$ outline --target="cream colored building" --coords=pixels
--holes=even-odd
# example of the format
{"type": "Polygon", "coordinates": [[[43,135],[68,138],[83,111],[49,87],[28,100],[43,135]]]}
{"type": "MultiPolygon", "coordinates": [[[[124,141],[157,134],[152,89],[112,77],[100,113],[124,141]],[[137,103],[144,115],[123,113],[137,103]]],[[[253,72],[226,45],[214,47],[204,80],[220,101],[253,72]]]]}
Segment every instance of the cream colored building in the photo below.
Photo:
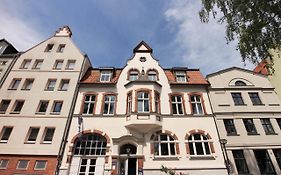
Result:
{"type": "Polygon", "coordinates": [[[173,169],[177,172],[192,175],[223,175],[227,173],[217,132],[207,94],[207,88],[209,84],[203,77],[198,69],[190,69],[183,67],[165,69],[160,66],[158,60],[152,56],[152,50],[143,40],[134,50],[134,55],[122,69],[112,67],[90,68],[80,82],[78,94],[65,152],[59,174],[73,174],[118,175],[159,175],[162,165],[173,169]]]}
{"type": "Polygon", "coordinates": [[[0,174],[53,174],[57,165],[57,159],[63,136],[68,119],[71,115],[71,111],[77,91],[77,83],[83,75],[90,65],[88,58],[76,47],[71,38],[72,34],[68,26],[61,28],[51,37],[28,50],[21,55],[17,60],[2,86],[0,90],[0,99],[1,97],[0,109],[0,174]]]}
{"type": "Polygon", "coordinates": [[[255,73],[252,71],[235,67],[222,70],[206,76],[211,85],[209,88],[209,94],[221,140],[222,138],[227,140],[225,157],[226,155],[228,157],[230,164],[230,174],[251,174],[255,175],[266,174],[281,174],[281,129],[281,111],[280,100],[266,76],[255,73]]]}

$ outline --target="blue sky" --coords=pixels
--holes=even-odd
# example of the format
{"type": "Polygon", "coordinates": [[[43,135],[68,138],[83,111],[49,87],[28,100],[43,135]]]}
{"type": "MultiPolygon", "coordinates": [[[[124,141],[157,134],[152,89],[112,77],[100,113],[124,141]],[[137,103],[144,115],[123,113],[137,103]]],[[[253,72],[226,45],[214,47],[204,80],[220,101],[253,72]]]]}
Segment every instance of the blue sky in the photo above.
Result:
{"type": "Polygon", "coordinates": [[[207,24],[201,24],[198,14],[201,5],[199,0],[100,0],[83,0],[79,1],[71,0],[42,1],[34,0],[2,0],[0,8],[0,38],[5,38],[21,51],[24,51],[43,40],[51,36],[60,26],[69,25],[73,33],[72,37],[77,46],[90,57],[93,66],[97,67],[102,66],[108,66],[123,67],[126,63],[127,59],[131,57],[133,48],[142,40],[146,41],[154,50],[153,56],[159,60],[162,67],[185,66],[189,68],[200,68],[204,75],[226,68],[233,66],[252,68],[253,66],[248,62],[245,67],[239,54],[235,48],[235,43],[226,44],[225,35],[225,26],[217,24],[213,21],[207,24]]]}

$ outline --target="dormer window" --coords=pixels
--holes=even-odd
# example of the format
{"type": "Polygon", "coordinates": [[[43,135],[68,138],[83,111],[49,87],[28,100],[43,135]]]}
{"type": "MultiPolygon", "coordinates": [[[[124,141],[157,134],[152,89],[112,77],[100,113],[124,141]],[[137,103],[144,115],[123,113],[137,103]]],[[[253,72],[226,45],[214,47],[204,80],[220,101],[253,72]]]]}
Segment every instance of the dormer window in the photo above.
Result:
{"type": "Polygon", "coordinates": [[[131,70],[129,73],[129,79],[128,77],[129,81],[133,81],[137,80],[139,76],[139,72],[136,70],[131,70]]]}
{"type": "Polygon", "coordinates": [[[239,80],[235,82],[235,86],[246,86],[246,83],[242,81],[239,80]]]}
{"type": "Polygon", "coordinates": [[[183,71],[178,71],[175,73],[176,77],[176,81],[179,82],[186,82],[186,73],[183,71]]]}
{"type": "Polygon", "coordinates": [[[110,82],[111,78],[111,76],[112,72],[110,71],[102,71],[101,74],[100,78],[100,82],[110,82]]]}
{"type": "Polygon", "coordinates": [[[148,74],[148,79],[152,81],[157,81],[157,72],[153,70],[149,70],[147,76],[148,74]]]}

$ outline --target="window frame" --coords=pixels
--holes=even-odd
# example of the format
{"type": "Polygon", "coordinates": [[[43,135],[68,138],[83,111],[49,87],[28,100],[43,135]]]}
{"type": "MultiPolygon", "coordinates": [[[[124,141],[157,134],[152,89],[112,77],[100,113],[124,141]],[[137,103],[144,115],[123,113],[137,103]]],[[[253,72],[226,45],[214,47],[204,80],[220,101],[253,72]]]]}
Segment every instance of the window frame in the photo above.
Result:
{"type": "Polygon", "coordinates": [[[103,99],[102,103],[103,101],[102,105],[101,114],[105,116],[111,116],[116,114],[116,110],[117,98],[117,94],[111,93],[107,93],[103,94],[103,99]],[[110,100],[112,99],[111,97],[109,101],[105,101],[107,96],[114,97],[114,101],[110,100]],[[109,104],[107,109],[107,113],[104,113],[105,111],[106,104],[109,104]],[[113,102],[113,108],[112,113],[110,113],[111,109],[111,105],[113,102]]]}
{"type": "Polygon", "coordinates": [[[159,79],[158,75],[158,71],[154,69],[149,69],[147,72],[147,78],[152,81],[158,81],[159,79]]]}
{"type": "Polygon", "coordinates": [[[272,149],[273,152],[276,160],[280,170],[281,168],[281,149],[280,148],[278,149],[272,149]]]}
{"type": "Polygon", "coordinates": [[[133,98],[132,91],[131,91],[127,93],[127,101],[126,105],[127,103],[126,108],[127,114],[131,114],[133,111],[133,98]]]}
{"type": "Polygon", "coordinates": [[[223,119],[223,121],[227,135],[229,136],[234,135],[238,135],[237,132],[234,121],[234,119],[223,119]],[[227,122],[230,121],[232,122],[227,122]]]}
{"type": "Polygon", "coordinates": [[[36,59],[32,67],[32,69],[40,70],[44,61],[43,59],[36,59]],[[39,64],[39,68],[38,66],[39,64]]]}
{"type": "Polygon", "coordinates": [[[14,127],[12,126],[3,126],[0,134],[0,143],[8,143],[10,137],[12,133],[14,127]],[[11,130],[9,131],[7,132],[9,133],[6,133],[8,128],[9,129],[11,130]],[[4,136],[8,138],[3,138],[4,136]],[[6,136],[4,135],[9,134],[6,136]]]}
{"type": "Polygon", "coordinates": [[[54,136],[56,128],[54,127],[45,127],[42,138],[41,143],[44,144],[52,144],[52,143],[54,136]],[[48,130],[53,130],[53,132],[51,136],[51,140],[46,140],[47,134],[48,134],[48,130]]]}
{"type": "Polygon", "coordinates": [[[110,82],[112,77],[112,71],[108,71],[102,70],[100,74],[100,82],[110,82]],[[105,77],[107,78],[104,78],[105,77]]]}
{"type": "Polygon", "coordinates": [[[203,94],[201,93],[189,93],[189,100],[191,112],[192,115],[205,115],[206,113],[205,105],[204,103],[203,94]],[[195,105],[196,109],[196,114],[193,109],[193,104],[195,105]],[[201,109],[202,113],[198,112],[200,111],[198,105],[199,107],[199,103],[201,105],[201,109]],[[194,98],[195,101],[192,101],[192,97],[196,97],[194,98]],[[200,101],[197,101],[197,99],[195,99],[197,97],[198,97],[200,101]]]}
{"type": "Polygon", "coordinates": [[[8,90],[17,90],[19,87],[21,83],[21,80],[23,79],[19,78],[13,78],[9,86],[8,90]]]}
{"type": "Polygon", "coordinates": [[[61,79],[60,86],[59,84],[59,89],[57,90],[62,91],[67,91],[69,87],[70,81],[70,79],[61,79]],[[62,87],[66,84],[67,84],[67,88],[65,89],[62,87]]]}
{"type": "Polygon", "coordinates": [[[276,121],[278,125],[280,130],[281,130],[281,118],[276,118],[276,121]]]}
{"type": "Polygon", "coordinates": [[[235,106],[242,106],[246,105],[244,102],[242,95],[242,93],[240,92],[231,92],[231,95],[235,106]]]}
{"type": "Polygon", "coordinates": [[[26,90],[27,91],[31,90],[32,86],[34,82],[34,78],[28,78],[26,79],[25,79],[24,83],[21,89],[22,90],[26,90]]]}
{"type": "Polygon", "coordinates": [[[37,160],[35,161],[34,170],[46,170],[47,166],[47,162],[49,161],[46,160],[37,160]],[[36,168],[36,167],[38,163],[39,162],[45,162],[45,163],[44,166],[45,164],[44,168],[36,168]]]}
{"type": "Polygon", "coordinates": [[[176,70],[175,75],[176,82],[181,83],[186,83],[187,81],[187,75],[185,71],[177,71],[176,70]]]}
{"type": "Polygon", "coordinates": [[[16,114],[20,114],[20,112],[21,112],[25,102],[25,100],[15,100],[14,105],[13,103],[12,111],[9,113],[16,114]],[[19,111],[15,111],[15,109],[18,107],[16,106],[20,103],[22,103],[22,104],[19,111]]]}
{"type": "Polygon", "coordinates": [[[167,158],[171,157],[175,157],[179,154],[177,148],[178,140],[169,134],[167,133],[155,132],[157,133],[152,134],[151,139],[151,141],[150,141],[152,145],[151,145],[153,148],[153,153],[154,157],[167,157],[167,158]],[[166,136],[166,140],[160,137],[162,136],[166,136]],[[167,152],[167,154],[162,154],[163,151],[167,152]],[[163,144],[168,145],[164,147],[163,144]],[[163,150],[166,149],[168,150],[163,150]]]}
{"type": "Polygon", "coordinates": [[[193,134],[189,135],[186,141],[188,145],[189,151],[190,158],[191,157],[204,157],[211,156],[213,155],[212,148],[212,141],[207,135],[200,133],[191,133],[193,134]],[[197,151],[196,143],[201,143],[200,148],[202,147],[203,154],[198,154],[197,151]],[[196,135],[200,135],[200,140],[197,140],[193,137],[196,135]],[[206,148],[205,146],[206,142],[208,145],[208,151],[209,153],[206,152],[206,148]],[[192,155],[191,147],[191,143],[192,145],[193,154],[192,155]],[[191,136],[191,140],[189,139],[191,136]],[[204,139],[205,138],[207,139],[204,139]]]}
{"type": "Polygon", "coordinates": [[[253,105],[264,105],[261,100],[259,96],[259,93],[257,92],[248,92],[248,94],[250,98],[253,105]]]}
{"type": "Polygon", "coordinates": [[[49,104],[49,100],[40,100],[36,111],[37,114],[45,114],[47,112],[49,104]],[[46,104],[46,108],[45,111],[40,111],[42,106],[42,105],[46,104]]]}
{"type": "Polygon", "coordinates": [[[45,48],[44,52],[51,52],[54,46],[54,44],[47,44],[46,48],[45,48]]]}
{"type": "Polygon", "coordinates": [[[40,127],[33,126],[31,127],[30,127],[28,131],[26,136],[25,141],[24,143],[27,144],[35,144],[37,140],[40,130],[40,127]],[[35,141],[34,138],[30,138],[32,133],[32,131],[33,130],[37,130],[39,131],[34,131],[36,132],[32,134],[36,134],[35,135],[31,137],[35,137],[35,141]],[[33,140],[30,140],[31,139],[33,140]]]}
{"type": "Polygon", "coordinates": [[[130,71],[129,69],[128,76],[127,80],[130,81],[134,81],[138,79],[140,75],[140,74],[139,70],[135,69],[131,69],[130,71]],[[135,78],[132,78],[133,77],[135,78]]]}
{"type": "Polygon", "coordinates": [[[59,44],[59,45],[56,52],[59,53],[63,53],[66,46],[66,44],[59,44]]]}
{"type": "Polygon", "coordinates": [[[63,66],[64,60],[60,59],[56,59],[58,60],[55,60],[55,62],[53,66],[53,70],[61,70],[63,66]]]}
{"type": "Polygon", "coordinates": [[[236,169],[236,170],[238,173],[239,174],[249,174],[249,170],[246,160],[243,150],[232,150],[232,153],[236,169]],[[242,167],[237,165],[241,165],[241,162],[244,166],[243,170],[242,167]],[[238,155],[239,154],[241,155],[238,155]]]}
{"type": "Polygon", "coordinates": [[[149,113],[151,110],[151,90],[148,90],[144,89],[142,90],[137,90],[135,94],[135,98],[136,102],[134,103],[136,103],[135,110],[137,113],[149,113]],[[143,102],[141,103],[142,105],[142,109],[143,110],[139,111],[139,102],[143,102]],[[145,110],[145,105],[147,101],[148,106],[149,105],[147,110],[145,110]],[[145,94],[144,95],[141,95],[143,96],[139,98],[138,95],[139,97],[139,93],[145,94]],[[145,97],[145,95],[146,93],[147,95],[147,97],[145,97]]]}
{"type": "Polygon", "coordinates": [[[20,69],[28,69],[31,64],[31,61],[33,60],[29,59],[24,59],[20,67],[20,69]]]}
{"type": "Polygon", "coordinates": [[[63,106],[63,101],[61,100],[54,100],[51,111],[50,115],[51,114],[60,114],[62,110],[63,106]],[[60,110],[59,111],[55,111],[56,109],[56,105],[58,104],[62,104],[60,106],[60,110]]]}
{"type": "Polygon", "coordinates": [[[259,135],[256,128],[253,118],[246,118],[242,119],[245,129],[247,133],[247,135],[259,135]]]}
{"type": "Polygon", "coordinates": [[[75,68],[76,60],[68,60],[66,65],[65,70],[74,70],[75,68]],[[69,65],[73,65],[73,67],[71,66],[69,65]]]}
{"type": "Polygon", "coordinates": [[[170,99],[170,105],[171,115],[184,115],[186,114],[184,100],[183,96],[184,96],[183,94],[179,93],[171,93],[170,95],[169,93],[170,99]],[[181,106],[182,114],[180,113],[179,112],[179,105],[181,106]],[[174,109],[173,107],[173,103],[176,107],[176,111],[172,110],[174,109]],[[179,102],[177,98],[178,97],[180,97],[181,101],[179,102]],[[175,101],[173,101],[173,97],[175,97],[175,101]],[[174,113],[175,112],[177,113],[174,113]]]}
{"type": "Polygon", "coordinates": [[[270,135],[274,134],[272,135],[276,134],[276,133],[270,120],[270,118],[260,118],[261,123],[266,135],[270,135]]]}
{"type": "Polygon", "coordinates": [[[57,79],[48,79],[47,82],[46,86],[44,90],[47,91],[54,91],[56,86],[57,79]],[[53,83],[54,81],[54,85],[52,86],[50,86],[52,81],[53,83]]]}
{"type": "Polygon", "coordinates": [[[0,114],[5,114],[7,111],[11,103],[11,100],[9,99],[2,99],[1,103],[0,104],[0,114]],[[4,111],[3,109],[2,111],[2,108],[4,104],[3,103],[4,101],[8,102],[7,106],[4,111]]]}
{"type": "Polygon", "coordinates": [[[161,112],[161,104],[160,93],[158,91],[154,91],[154,105],[155,109],[154,112],[158,114],[162,113],[161,112]]]}
{"type": "Polygon", "coordinates": [[[2,170],[7,169],[7,168],[9,164],[9,159],[0,159],[0,170],[2,170]],[[6,161],[6,164],[4,164],[5,166],[4,165],[3,167],[3,162],[6,161]]]}
{"type": "Polygon", "coordinates": [[[16,169],[19,170],[27,170],[29,165],[30,161],[25,159],[22,159],[18,160],[18,161],[16,169]],[[27,163],[25,168],[19,168],[19,166],[21,162],[22,161],[26,161],[27,163]]]}
{"type": "Polygon", "coordinates": [[[80,114],[85,115],[94,115],[95,113],[96,106],[98,94],[96,93],[85,93],[83,96],[82,104],[81,106],[81,110],[80,114]],[[87,113],[84,113],[86,103],[85,105],[86,102],[87,104],[87,113]],[[93,110],[91,114],[90,108],[91,110],[91,104],[93,104],[93,110]],[[87,96],[91,96],[89,98],[89,101],[86,101],[87,96]],[[92,99],[94,95],[94,100],[92,100],[92,99]]]}

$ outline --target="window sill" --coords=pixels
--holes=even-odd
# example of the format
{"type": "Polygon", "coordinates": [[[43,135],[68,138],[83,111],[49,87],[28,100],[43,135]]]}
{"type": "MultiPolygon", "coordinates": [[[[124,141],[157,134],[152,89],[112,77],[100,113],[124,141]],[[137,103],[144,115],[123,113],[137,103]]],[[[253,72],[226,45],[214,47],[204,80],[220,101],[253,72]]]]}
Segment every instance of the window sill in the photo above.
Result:
{"type": "Polygon", "coordinates": [[[32,89],[20,89],[23,91],[30,91],[32,89]]]}
{"type": "Polygon", "coordinates": [[[153,156],[152,159],[155,160],[166,160],[164,161],[171,160],[179,160],[179,156],[153,156]]]}
{"type": "Polygon", "coordinates": [[[3,144],[8,143],[8,140],[2,140],[1,139],[0,144],[3,143],[3,144]]]}
{"type": "Polygon", "coordinates": [[[5,114],[7,112],[5,111],[0,111],[0,114],[5,114]]]}
{"type": "Polygon", "coordinates": [[[259,133],[248,133],[246,134],[250,136],[261,135],[259,133]]]}
{"type": "Polygon", "coordinates": [[[18,90],[16,89],[8,88],[8,90],[18,90]]]}
{"type": "Polygon", "coordinates": [[[39,115],[45,115],[47,113],[45,112],[37,112],[34,114],[39,115]]]}
{"type": "Polygon", "coordinates": [[[264,133],[267,135],[278,135],[278,133],[264,133]]]}
{"type": "Polygon", "coordinates": [[[234,133],[231,133],[227,134],[227,136],[240,136],[240,134],[234,133]]]}
{"type": "Polygon", "coordinates": [[[60,68],[54,68],[51,70],[63,70],[60,68]]]}
{"type": "Polygon", "coordinates": [[[58,89],[58,91],[67,91],[67,88],[66,90],[64,89],[58,89]]]}
{"type": "Polygon", "coordinates": [[[50,112],[50,115],[60,115],[60,112],[50,112]]]}
{"type": "Polygon", "coordinates": [[[215,160],[215,157],[211,155],[192,155],[188,156],[190,160],[215,160]]]}
{"type": "Polygon", "coordinates": [[[28,141],[24,142],[24,144],[35,144],[37,142],[35,141],[28,141]]]}
{"type": "Polygon", "coordinates": [[[43,144],[48,144],[46,145],[51,144],[53,143],[50,141],[44,141],[40,143],[43,144]]]}
{"type": "Polygon", "coordinates": [[[74,68],[65,68],[65,70],[74,70],[74,68]]]}
{"type": "Polygon", "coordinates": [[[247,106],[247,104],[233,104],[236,106],[247,106]]]}
{"type": "Polygon", "coordinates": [[[265,104],[253,104],[253,106],[265,106],[265,104]]]}
{"type": "Polygon", "coordinates": [[[14,111],[10,112],[10,114],[20,114],[20,112],[17,112],[14,111]]]}

